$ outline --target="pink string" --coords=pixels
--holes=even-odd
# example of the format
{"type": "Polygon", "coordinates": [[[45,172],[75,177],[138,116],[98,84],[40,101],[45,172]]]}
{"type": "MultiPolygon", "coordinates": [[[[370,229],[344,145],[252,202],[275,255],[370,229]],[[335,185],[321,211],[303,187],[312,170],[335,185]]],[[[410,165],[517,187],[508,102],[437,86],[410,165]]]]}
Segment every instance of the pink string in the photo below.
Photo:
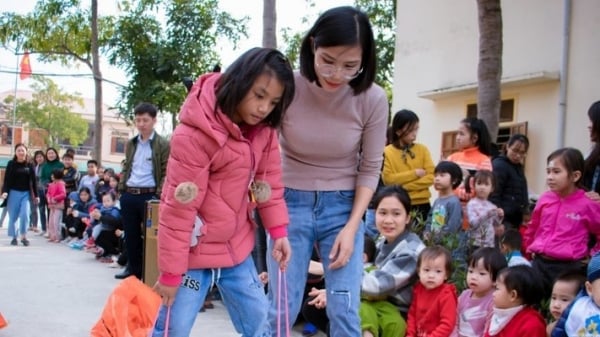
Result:
{"type": "Polygon", "coordinates": [[[281,329],[281,319],[280,315],[281,311],[281,301],[282,303],[281,295],[282,283],[283,281],[284,296],[283,300],[285,304],[285,308],[284,309],[285,313],[286,337],[290,337],[291,335],[289,320],[289,312],[287,304],[288,302],[288,295],[286,274],[280,268],[278,271],[278,282],[277,305],[277,337],[280,337],[281,329]]]}
{"type": "Polygon", "coordinates": [[[164,337],[168,337],[169,326],[170,316],[170,306],[168,306],[167,309],[166,318],[164,334],[164,337]]]}

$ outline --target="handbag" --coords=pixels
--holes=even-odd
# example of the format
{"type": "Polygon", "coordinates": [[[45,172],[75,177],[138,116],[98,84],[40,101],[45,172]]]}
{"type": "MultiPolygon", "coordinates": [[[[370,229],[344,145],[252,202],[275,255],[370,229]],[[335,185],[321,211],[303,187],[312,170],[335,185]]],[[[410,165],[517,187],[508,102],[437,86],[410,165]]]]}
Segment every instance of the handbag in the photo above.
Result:
{"type": "Polygon", "coordinates": [[[147,337],[154,327],[156,316],[162,301],[160,296],[134,276],[130,276],[124,280],[113,290],[108,299],[98,322],[93,326],[90,336],[95,337],[131,336],[132,337],[147,337]]]}

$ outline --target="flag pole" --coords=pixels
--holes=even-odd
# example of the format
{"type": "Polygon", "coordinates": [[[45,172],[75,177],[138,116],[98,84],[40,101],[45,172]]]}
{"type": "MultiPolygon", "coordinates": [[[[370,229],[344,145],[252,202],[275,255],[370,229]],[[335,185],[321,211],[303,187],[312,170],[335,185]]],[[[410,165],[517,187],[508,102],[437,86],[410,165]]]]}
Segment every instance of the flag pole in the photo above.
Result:
{"type": "Polygon", "coordinates": [[[14,153],[14,149],[15,143],[14,145],[16,130],[16,121],[17,99],[18,77],[20,72],[19,65],[19,57],[18,50],[15,50],[16,62],[15,80],[14,91],[14,99],[13,110],[12,121],[11,144],[11,155],[15,154],[14,153]]]}

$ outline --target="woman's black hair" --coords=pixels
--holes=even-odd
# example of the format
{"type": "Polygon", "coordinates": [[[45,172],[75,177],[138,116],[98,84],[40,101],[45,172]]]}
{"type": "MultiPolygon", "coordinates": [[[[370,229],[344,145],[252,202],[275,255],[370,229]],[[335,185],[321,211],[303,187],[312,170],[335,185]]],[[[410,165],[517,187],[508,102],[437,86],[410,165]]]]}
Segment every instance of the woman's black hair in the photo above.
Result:
{"type": "Polygon", "coordinates": [[[544,291],[542,285],[542,281],[540,276],[532,267],[524,265],[518,265],[502,269],[497,276],[504,284],[508,292],[516,291],[517,295],[522,301],[524,305],[533,306],[539,305],[543,297],[544,291]]]}
{"type": "Polygon", "coordinates": [[[488,156],[492,156],[492,141],[487,127],[484,121],[480,119],[473,117],[467,117],[461,121],[471,133],[471,136],[475,135],[477,138],[475,144],[478,148],[480,152],[488,156]]]}
{"type": "Polygon", "coordinates": [[[419,123],[419,119],[417,115],[412,110],[402,109],[395,114],[392,121],[391,144],[399,148],[400,146],[400,141],[413,127],[415,124],[419,123]],[[398,134],[398,132],[404,130],[402,133],[398,134]]]}
{"type": "Polygon", "coordinates": [[[236,112],[239,106],[250,90],[259,76],[265,74],[279,81],[282,85],[284,89],[282,96],[270,114],[265,118],[263,122],[272,127],[277,127],[281,122],[284,114],[293,99],[295,90],[293,71],[286,57],[277,50],[269,48],[252,48],[243,54],[230,65],[220,78],[216,90],[216,94],[217,104],[225,115],[232,119],[236,112]]]}
{"type": "Polygon", "coordinates": [[[562,164],[567,171],[570,177],[574,172],[579,171],[582,176],[574,184],[579,188],[583,188],[583,177],[585,162],[582,153],[578,149],[566,147],[556,150],[549,155],[547,159],[547,163],[553,160],[559,159],[562,164]]]}
{"type": "Polygon", "coordinates": [[[25,159],[26,163],[28,160],[28,156],[27,152],[28,150],[27,146],[23,143],[17,143],[14,147],[15,153],[12,159],[15,163],[17,160],[16,151],[19,147],[23,147],[25,150],[25,155],[26,155],[25,159]]]}
{"type": "Polygon", "coordinates": [[[497,248],[489,247],[483,247],[474,251],[469,261],[469,267],[473,268],[477,266],[479,260],[482,260],[485,270],[489,272],[491,277],[492,281],[496,281],[498,274],[501,270],[507,267],[507,262],[506,258],[497,248]]]}
{"type": "Polygon", "coordinates": [[[45,157],[46,161],[48,161],[48,157],[47,155],[49,151],[53,151],[56,155],[56,159],[53,161],[59,161],[60,159],[60,157],[58,151],[53,147],[48,147],[45,152],[45,157]]]}
{"type": "Polygon", "coordinates": [[[585,161],[585,172],[593,172],[589,175],[592,175],[598,165],[600,165],[600,101],[597,101],[591,105],[588,111],[588,117],[592,123],[591,136],[592,140],[595,144],[591,152],[585,161]]]}
{"type": "Polygon", "coordinates": [[[38,155],[42,155],[44,159],[44,161],[46,160],[46,156],[44,152],[41,150],[36,150],[34,153],[33,158],[36,159],[34,158],[38,155]]]}
{"type": "Polygon", "coordinates": [[[300,71],[302,75],[312,82],[317,81],[317,77],[314,66],[315,50],[320,47],[351,46],[359,45],[362,49],[362,61],[361,65],[362,71],[358,76],[350,81],[349,84],[353,89],[355,96],[367,90],[371,86],[375,79],[376,71],[376,57],[375,42],[371,25],[368,16],[363,12],[351,6],[343,6],[330,9],[321,14],[314,24],[306,34],[301,44],[300,53],[300,71]]]}
{"type": "MultiPolygon", "coordinates": [[[[411,208],[411,201],[409,195],[406,190],[402,187],[398,185],[389,185],[391,186],[386,186],[381,189],[376,195],[373,200],[372,206],[376,209],[383,199],[387,197],[394,197],[402,204],[405,209],[406,214],[409,216],[411,208]]],[[[407,224],[407,229],[409,229],[410,223],[407,224]]]]}
{"type": "Polygon", "coordinates": [[[523,134],[520,134],[519,133],[511,135],[506,144],[506,146],[507,148],[513,145],[514,143],[519,142],[523,143],[525,146],[526,150],[528,150],[530,145],[528,137],[523,134]]]}
{"type": "Polygon", "coordinates": [[[453,162],[449,161],[440,161],[436,166],[434,170],[434,174],[442,173],[446,173],[450,174],[451,178],[452,188],[455,189],[461,184],[463,178],[463,174],[462,170],[459,165],[453,162]]]}

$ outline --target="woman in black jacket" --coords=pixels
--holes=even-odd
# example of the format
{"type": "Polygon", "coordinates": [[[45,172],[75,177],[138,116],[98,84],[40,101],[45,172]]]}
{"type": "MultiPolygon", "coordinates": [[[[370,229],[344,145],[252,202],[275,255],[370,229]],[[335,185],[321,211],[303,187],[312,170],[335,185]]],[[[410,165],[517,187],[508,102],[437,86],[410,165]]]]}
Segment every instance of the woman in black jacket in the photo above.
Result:
{"type": "Polygon", "coordinates": [[[9,216],[8,235],[12,237],[11,245],[18,245],[17,238],[20,234],[22,245],[27,246],[30,244],[26,237],[29,222],[30,200],[37,204],[39,201],[34,166],[28,159],[27,148],[24,144],[20,143],[15,146],[15,155],[7,164],[2,191],[2,198],[6,199],[6,204],[9,216]],[[19,227],[18,232],[15,226],[18,217],[19,221],[19,227]]]}
{"type": "Polygon", "coordinates": [[[590,134],[590,139],[594,144],[591,152],[588,156],[585,161],[583,181],[585,188],[589,191],[588,196],[593,199],[600,201],[600,124],[600,100],[591,105],[588,111],[588,116],[590,120],[589,130],[590,134]]]}
{"type": "Polygon", "coordinates": [[[529,140],[524,134],[515,134],[511,136],[506,145],[506,152],[493,160],[492,165],[495,178],[495,187],[493,192],[489,199],[496,205],[504,210],[504,222],[506,229],[513,228],[518,230],[523,221],[523,214],[527,209],[529,201],[527,182],[524,172],[523,161],[527,153],[529,146],[529,140]]]}

